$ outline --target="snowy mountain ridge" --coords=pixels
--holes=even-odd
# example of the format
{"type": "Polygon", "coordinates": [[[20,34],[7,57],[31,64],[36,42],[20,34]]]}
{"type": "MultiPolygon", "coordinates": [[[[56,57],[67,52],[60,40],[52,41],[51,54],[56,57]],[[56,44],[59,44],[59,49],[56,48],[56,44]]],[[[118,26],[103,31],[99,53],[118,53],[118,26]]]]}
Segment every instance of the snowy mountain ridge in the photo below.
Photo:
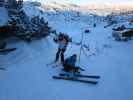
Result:
{"type": "Polygon", "coordinates": [[[69,3],[55,2],[47,2],[49,3],[42,4],[42,7],[47,10],[53,9],[56,10],[54,9],[59,10],[71,10],[83,12],[96,14],[99,15],[107,15],[113,12],[116,13],[131,11],[133,11],[133,9],[132,4],[128,5],[130,4],[124,4],[126,5],[120,4],[121,5],[116,4],[112,5],[113,4],[94,4],[82,5],[78,5],[69,3]]]}

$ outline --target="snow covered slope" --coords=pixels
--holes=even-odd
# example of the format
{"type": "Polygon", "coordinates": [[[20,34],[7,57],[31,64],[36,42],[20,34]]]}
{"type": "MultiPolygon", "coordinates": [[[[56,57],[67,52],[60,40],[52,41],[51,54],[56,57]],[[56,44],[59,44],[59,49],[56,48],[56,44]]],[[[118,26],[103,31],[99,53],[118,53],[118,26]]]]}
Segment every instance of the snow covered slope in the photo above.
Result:
{"type": "MultiPolygon", "coordinates": [[[[102,76],[97,85],[84,84],[76,82],[53,80],[51,76],[56,75],[61,71],[61,66],[54,68],[46,65],[54,60],[57,49],[57,44],[55,44],[50,36],[44,39],[35,41],[29,44],[22,42],[14,43],[14,41],[10,41],[8,46],[13,47],[19,48],[14,52],[7,55],[0,55],[0,66],[5,68],[8,70],[4,71],[0,70],[0,100],[74,100],[72,99],[81,100],[90,100],[88,99],[95,100],[132,100],[133,98],[132,91],[133,93],[133,77],[132,79],[133,73],[133,61],[132,63],[133,55],[132,51],[133,47],[133,41],[123,42],[118,42],[114,41],[112,37],[111,38],[112,27],[104,28],[106,24],[105,22],[99,22],[95,28],[92,27],[92,23],[88,24],[89,23],[85,20],[89,15],[84,16],[80,16],[78,21],[70,20],[73,14],[69,14],[70,18],[61,14],[58,14],[58,19],[53,13],[53,20],[52,15],[46,14],[42,14],[35,8],[31,6],[25,6],[25,10],[29,16],[34,16],[37,14],[47,19],[52,27],[56,29],[59,32],[64,32],[68,34],[73,37],[73,40],[78,42],[81,41],[81,36],[85,29],[90,29],[92,33],[84,34],[83,44],[89,45],[91,51],[82,51],[81,60],[78,64],[86,70],[83,74],[94,74],[102,76]]],[[[65,54],[65,58],[75,53],[79,54],[80,50],[80,46],[77,46],[73,44],[69,44],[69,45],[65,54]]]]}
{"type": "Polygon", "coordinates": [[[0,26],[1,26],[6,24],[8,19],[8,15],[7,11],[4,7],[0,7],[0,26]]]}

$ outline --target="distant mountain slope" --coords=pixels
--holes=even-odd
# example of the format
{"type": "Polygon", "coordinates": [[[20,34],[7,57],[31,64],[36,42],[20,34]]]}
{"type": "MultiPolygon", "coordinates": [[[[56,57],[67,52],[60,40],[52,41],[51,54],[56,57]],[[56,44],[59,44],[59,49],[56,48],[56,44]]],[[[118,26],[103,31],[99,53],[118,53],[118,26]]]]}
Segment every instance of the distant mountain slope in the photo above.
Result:
{"type": "Polygon", "coordinates": [[[132,4],[128,3],[124,4],[120,3],[118,4],[104,3],[104,2],[99,4],[97,3],[92,3],[84,5],[77,5],[69,2],[69,0],[67,2],[59,1],[48,1],[44,3],[42,3],[42,5],[45,9],[50,10],[48,9],[52,10],[50,9],[66,10],[73,10],[85,12],[89,12],[100,15],[105,15],[109,14],[113,12],[118,12],[116,13],[120,12],[133,11],[133,6],[132,6],[133,4],[131,3],[132,4]]]}

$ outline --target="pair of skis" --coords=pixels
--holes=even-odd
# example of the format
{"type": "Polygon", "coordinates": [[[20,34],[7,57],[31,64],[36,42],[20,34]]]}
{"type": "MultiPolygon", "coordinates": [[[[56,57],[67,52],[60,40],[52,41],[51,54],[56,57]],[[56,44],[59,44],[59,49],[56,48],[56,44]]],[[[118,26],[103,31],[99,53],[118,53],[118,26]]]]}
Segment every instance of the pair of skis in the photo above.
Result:
{"type": "Polygon", "coordinates": [[[53,76],[53,80],[54,79],[66,80],[79,82],[93,84],[97,84],[98,83],[97,79],[98,79],[101,77],[97,75],[89,75],[75,74],[76,75],[64,74],[61,73],[57,76],[53,76]],[[93,80],[89,80],[92,79],[93,79],[93,80]],[[94,80],[94,79],[95,79],[95,80],[94,80]]]}
{"type": "MultiPolygon", "coordinates": [[[[96,75],[85,75],[79,74],[75,74],[71,75],[73,74],[64,73],[60,73],[59,75],[51,77],[54,79],[65,80],[79,82],[93,84],[97,84],[98,83],[98,79],[100,79],[100,76],[96,75]]],[[[57,64],[56,66],[55,62],[51,62],[53,63],[47,64],[47,66],[53,66],[54,67],[59,65],[57,64]]]]}

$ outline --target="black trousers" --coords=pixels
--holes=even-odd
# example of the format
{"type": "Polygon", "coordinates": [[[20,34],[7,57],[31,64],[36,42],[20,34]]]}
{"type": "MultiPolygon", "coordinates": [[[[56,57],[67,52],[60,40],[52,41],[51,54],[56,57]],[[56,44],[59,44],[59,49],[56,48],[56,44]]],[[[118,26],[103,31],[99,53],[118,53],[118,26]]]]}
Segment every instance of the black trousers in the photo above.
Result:
{"type": "Polygon", "coordinates": [[[55,62],[56,62],[60,59],[58,58],[61,57],[61,62],[63,65],[64,61],[64,51],[65,53],[66,49],[61,49],[59,48],[56,54],[56,58],[55,62]]]}
{"type": "Polygon", "coordinates": [[[80,73],[80,67],[75,66],[71,66],[67,64],[64,63],[63,66],[64,67],[63,70],[67,72],[73,72],[76,73],[74,72],[80,73]]]}

